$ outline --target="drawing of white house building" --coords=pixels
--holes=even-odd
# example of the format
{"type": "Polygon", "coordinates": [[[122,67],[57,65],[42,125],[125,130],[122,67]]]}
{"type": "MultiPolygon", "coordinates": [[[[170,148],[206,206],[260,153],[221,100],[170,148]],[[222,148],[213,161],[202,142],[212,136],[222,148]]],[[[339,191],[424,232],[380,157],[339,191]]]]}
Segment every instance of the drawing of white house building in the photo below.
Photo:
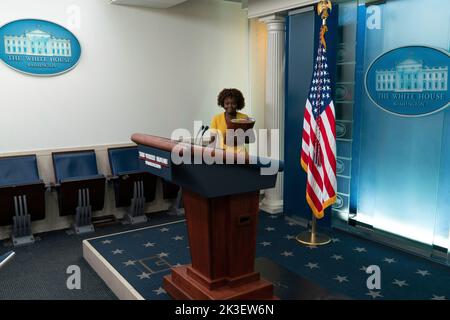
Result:
{"type": "Polygon", "coordinates": [[[72,56],[70,39],[58,39],[43,31],[37,29],[19,36],[13,36],[5,35],[4,38],[5,53],[8,54],[24,55],[39,56],[47,56],[68,57],[72,56]]]}
{"type": "Polygon", "coordinates": [[[433,67],[423,66],[423,62],[410,59],[408,59],[396,65],[395,70],[376,70],[376,91],[411,92],[434,91],[446,91],[448,87],[448,67],[433,67]]]}

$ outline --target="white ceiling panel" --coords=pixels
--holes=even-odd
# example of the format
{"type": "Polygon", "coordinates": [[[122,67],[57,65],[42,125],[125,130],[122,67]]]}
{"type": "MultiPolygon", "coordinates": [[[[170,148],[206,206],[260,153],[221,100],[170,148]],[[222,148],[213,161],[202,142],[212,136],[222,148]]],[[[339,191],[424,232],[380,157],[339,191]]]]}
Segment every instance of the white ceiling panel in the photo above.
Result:
{"type": "Polygon", "coordinates": [[[179,4],[188,0],[111,0],[111,4],[123,5],[138,6],[154,8],[163,9],[171,7],[179,4]]]}

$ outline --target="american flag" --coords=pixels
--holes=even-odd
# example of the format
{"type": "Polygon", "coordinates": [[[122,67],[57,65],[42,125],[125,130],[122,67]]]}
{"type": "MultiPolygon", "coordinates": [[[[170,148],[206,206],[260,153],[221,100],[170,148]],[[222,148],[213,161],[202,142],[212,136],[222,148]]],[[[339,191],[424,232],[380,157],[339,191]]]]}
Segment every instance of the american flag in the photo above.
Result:
{"type": "Polygon", "coordinates": [[[335,202],[337,189],[336,172],[336,141],[335,118],[335,110],[331,95],[331,82],[327,57],[326,44],[321,41],[318,50],[314,68],[313,78],[305,108],[303,129],[301,159],[301,164],[307,175],[307,186],[306,195],[307,201],[312,210],[314,215],[319,219],[323,217],[324,213],[324,209],[331,205],[335,202]]]}

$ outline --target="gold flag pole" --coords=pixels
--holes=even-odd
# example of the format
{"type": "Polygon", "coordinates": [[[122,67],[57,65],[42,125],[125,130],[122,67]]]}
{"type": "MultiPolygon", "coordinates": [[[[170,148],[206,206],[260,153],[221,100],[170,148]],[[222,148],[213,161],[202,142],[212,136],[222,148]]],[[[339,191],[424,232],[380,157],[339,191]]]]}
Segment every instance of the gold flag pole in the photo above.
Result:
{"type": "MultiPolygon", "coordinates": [[[[311,223],[311,230],[303,232],[296,236],[296,240],[300,243],[306,245],[312,246],[325,245],[331,242],[331,238],[326,234],[318,233],[316,229],[317,227],[317,219],[313,212],[311,223]]],[[[322,26],[320,32],[320,41],[326,49],[325,34],[328,30],[326,25],[326,21],[329,15],[328,10],[332,10],[332,5],[330,0],[321,0],[317,5],[318,15],[321,15],[322,21],[322,26]]]]}
{"type": "Polygon", "coordinates": [[[328,235],[320,233],[317,233],[316,229],[316,225],[317,219],[313,213],[311,223],[311,230],[302,232],[296,236],[296,239],[299,243],[311,246],[325,245],[331,242],[331,238],[328,235]]]}

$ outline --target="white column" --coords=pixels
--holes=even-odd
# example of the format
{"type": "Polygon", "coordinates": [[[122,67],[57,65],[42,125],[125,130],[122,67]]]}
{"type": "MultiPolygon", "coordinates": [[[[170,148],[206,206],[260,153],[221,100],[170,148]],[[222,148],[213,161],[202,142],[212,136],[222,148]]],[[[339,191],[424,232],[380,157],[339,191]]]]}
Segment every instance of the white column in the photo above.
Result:
{"type": "MultiPolygon", "coordinates": [[[[267,52],[266,85],[265,124],[265,128],[269,129],[279,129],[279,152],[278,159],[282,160],[284,156],[284,119],[285,97],[285,60],[286,26],[285,17],[278,15],[271,15],[261,19],[262,22],[266,23],[268,33],[267,52]]],[[[275,189],[266,190],[264,198],[260,206],[261,210],[274,214],[282,212],[283,208],[283,174],[279,172],[277,183],[275,189]]],[[[271,155],[272,158],[277,158],[277,155],[271,155]]]]}

